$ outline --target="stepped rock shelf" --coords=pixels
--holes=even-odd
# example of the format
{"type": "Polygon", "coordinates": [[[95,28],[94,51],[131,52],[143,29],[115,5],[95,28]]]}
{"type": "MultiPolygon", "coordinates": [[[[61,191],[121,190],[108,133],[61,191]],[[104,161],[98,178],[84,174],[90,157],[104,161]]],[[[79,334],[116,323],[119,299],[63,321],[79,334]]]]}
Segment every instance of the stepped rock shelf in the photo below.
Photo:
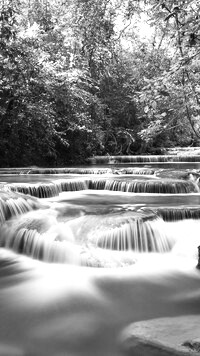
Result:
{"type": "Polygon", "coordinates": [[[155,155],[143,155],[121,156],[95,156],[91,158],[87,160],[92,164],[115,164],[136,163],[165,163],[172,162],[176,163],[181,162],[200,162],[200,154],[198,155],[159,155],[161,156],[155,155]]]}
{"type": "Polygon", "coordinates": [[[191,347],[198,347],[198,333],[200,302],[200,271],[196,268],[200,241],[200,148],[182,149],[170,149],[165,156],[118,156],[94,157],[90,159],[90,165],[81,167],[47,168],[31,167],[6,169],[0,169],[0,296],[1,302],[0,317],[4,324],[0,331],[0,355],[17,355],[52,356],[63,354],[78,356],[111,356],[134,355],[139,356],[182,355],[199,354],[197,350],[191,347]]]}

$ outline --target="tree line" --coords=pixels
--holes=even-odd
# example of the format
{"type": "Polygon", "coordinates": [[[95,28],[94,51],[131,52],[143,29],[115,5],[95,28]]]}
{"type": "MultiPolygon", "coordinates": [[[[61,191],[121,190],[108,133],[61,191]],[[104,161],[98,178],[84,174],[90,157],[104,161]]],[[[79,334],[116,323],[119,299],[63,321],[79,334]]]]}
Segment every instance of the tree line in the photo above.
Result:
{"type": "Polygon", "coordinates": [[[144,153],[161,153],[163,147],[182,145],[199,145],[200,135],[200,71],[200,6],[198,1],[152,0],[140,1],[124,0],[2,0],[0,7],[0,167],[36,165],[55,166],[84,163],[91,155],[110,155],[144,153]]]}

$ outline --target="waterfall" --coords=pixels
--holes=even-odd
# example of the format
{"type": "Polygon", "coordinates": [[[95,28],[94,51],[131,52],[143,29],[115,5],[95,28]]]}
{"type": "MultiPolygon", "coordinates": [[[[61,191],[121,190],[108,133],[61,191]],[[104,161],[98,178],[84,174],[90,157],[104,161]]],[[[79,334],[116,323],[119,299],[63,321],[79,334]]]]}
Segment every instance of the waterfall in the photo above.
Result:
{"type": "Polygon", "coordinates": [[[7,220],[14,216],[22,215],[23,214],[27,212],[38,208],[40,205],[38,201],[28,197],[19,195],[20,194],[16,194],[9,192],[0,191],[0,224],[2,224],[7,220]]]}
{"type": "Polygon", "coordinates": [[[157,213],[162,217],[164,221],[174,221],[190,219],[200,219],[200,207],[190,207],[184,206],[186,207],[161,207],[157,209],[157,213]]]}
{"type": "Polygon", "coordinates": [[[61,192],[66,191],[76,191],[88,189],[87,181],[81,180],[73,180],[68,179],[64,180],[59,180],[49,183],[44,183],[30,184],[26,183],[18,184],[10,184],[6,186],[12,191],[30,195],[39,198],[48,198],[56,196],[58,196],[61,192]]]}
{"type": "Polygon", "coordinates": [[[171,194],[183,194],[196,192],[200,191],[196,183],[191,181],[175,180],[147,180],[149,181],[143,180],[124,181],[118,180],[110,180],[112,179],[106,180],[91,180],[89,183],[89,189],[106,190],[126,192],[141,193],[148,193],[171,194]]]}
{"type": "Polygon", "coordinates": [[[19,217],[6,222],[5,224],[0,227],[0,247],[4,247],[12,250],[18,253],[23,254],[42,261],[62,263],[79,263],[80,255],[76,250],[76,248],[72,234],[67,225],[66,225],[61,229],[62,225],[58,224],[56,211],[50,210],[44,210],[36,210],[34,213],[30,212],[19,217]]]}
{"type": "Polygon", "coordinates": [[[92,164],[115,164],[134,163],[153,163],[180,162],[200,162],[200,155],[188,155],[190,156],[184,155],[137,155],[133,156],[95,156],[89,159],[88,161],[92,164]]]}
{"type": "MultiPolygon", "coordinates": [[[[34,182],[28,183],[24,174],[21,175],[17,182],[3,183],[0,198],[0,218],[1,222],[0,239],[0,246],[44,261],[67,263],[70,259],[70,255],[75,255],[72,260],[90,266],[92,260],[98,260],[97,250],[107,251],[107,259],[111,258],[108,251],[145,253],[150,252],[162,253],[171,251],[174,244],[174,236],[169,235],[166,223],[192,219],[200,219],[200,209],[196,206],[176,206],[176,201],[181,197],[180,201],[184,202],[184,195],[198,196],[199,191],[198,182],[193,177],[199,172],[193,171],[182,171],[177,173],[178,179],[170,179],[171,170],[157,170],[145,167],[140,168],[126,167],[98,168],[93,168],[30,169],[27,174],[35,173],[34,182]],[[171,200],[172,206],[164,205],[158,206],[160,199],[153,197],[149,199],[148,194],[155,195],[159,198],[163,195],[177,195],[176,199],[171,200]],[[66,174],[61,179],[58,175],[54,180],[47,173],[44,181],[41,175],[36,176],[40,172],[49,172],[49,174],[66,174]],[[107,192],[136,193],[133,197],[126,195],[114,195],[107,192]],[[39,202],[40,198],[53,198],[44,203],[42,210],[39,202]],[[88,261],[81,256],[82,247],[84,251],[84,256],[88,255],[88,261]],[[97,199],[102,191],[104,192],[102,201],[97,199]],[[70,202],[68,192],[78,192],[70,196],[70,202]],[[79,177],[71,177],[70,174],[79,174],[79,177]],[[126,204],[134,204],[129,208],[126,204]],[[110,200],[115,197],[112,204],[110,200]],[[65,196],[60,194],[66,192],[65,196]],[[147,196],[143,199],[145,193],[147,196]],[[31,213],[34,208],[35,212],[31,213]]],[[[156,160],[155,156],[145,156],[147,160],[152,158],[156,160]]],[[[122,161],[128,158],[116,157],[122,161]]],[[[99,261],[98,265],[103,266],[104,262],[99,261]]],[[[143,161],[143,155],[139,159],[143,161]]],[[[164,160],[163,155],[159,159],[164,160]]]]}
{"type": "Polygon", "coordinates": [[[33,184],[23,183],[25,184],[16,184],[8,185],[11,191],[18,192],[25,194],[26,194],[39,198],[47,198],[59,195],[59,193],[63,190],[61,190],[59,185],[53,183],[49,183],[33,184]]]}
{"type": "Polygon", "coordinates": [[[174,238],[172,238],[165,233],[165,223],[162,218],[158,216],[156,212],[153,211],[153,209],[149,210],[145,209],[133,210],[120,209],[114,206],[113,209],[109,211],[104,210],[104,214],[102,214],[103,208],[99,210],[97,215],[92,214],[79,217],[71,222],[69,222],[69,226],[74,233],[75,239],[81,246],[89,246],[96,248],[119,251],[133,251],[137,253],[148,252],[158,252],[160,253],[169,252],[173,246],[174,242],[174,238]]]}
{"type": "Polygon", "coordinates": [[[25,174],[54,174],[54,175],[59,174],[79,174],[83,175],[88,174],[107,174],[112,173],[112,169],[110,168],[58,168],[46,169],[48,168],[43,169],[39,168],[40,169],[31,169],[26,173],[26,171],[25,170],[25,174]]]}
{"type": "Polygon", "coordinates": [[[103,190],[105,189],[107,180],[105,179],[91,179],[93,180],[89,180],[88,183],[88,188],[92,190],[103,190]]]}
{"type": "MultiPolygon", "coordinates": [[[[177,329],[179,345],[190,339],[198,339],[198,313],[200,308],[200,293],[199,293],[200,271],[196,268],[198,262],[199,231],[200,231],[199,165],[180,165],[181,169],[177,171],[173,164],[154,165],[141,163],[150,160],[142,158],[140,167],[119,162],[118,158],[112,157],[113,167],[107,157],[109,167],[49,168],[48,169],[34,167],[0,170],[0,300],[1,300],[0,316],[3,326],[0,328],[0,355],[117,355],[124,351],[121,339],[122,331],[130,322],[167,317],[168,332],[163,336],[168,343],[172,316],[186,315],[184,321],[195,316],[196,324],[190,327],[184,323],[183,334],[177,329]],[[182,340],[188,328],[189,337],[182,340]]],[[[128,349],[125,350],[132,352],[129,341],[127,340],[128,349]]],[[[176,331],[174,327],[173,339],[176,339],[176,331]]],[[[133,350],[138,356],[137,349],[133,350]]]]}
{"type": "Polygon", "coordinates": [[[79,180],[64,180],[54,184],[59,184],[59,186],[61,189],[61,191],[77,191],[84,190],[88,189],[88,185],[87,181],[79,180]]]}
{"type": "Polygon", "coordinates": [[[104,232],[100,232],[96,237],[97,241],[97,246],[105,249],[118,250],[132,250],[136,252],[159,252],[161,253],[170,251],[173,245],[173,241],[166,236],[164,232],[164,225],[161,219],[157,218],[155,220],[145,221],[141,219],[127,219],[127,221],[120,226],[111,228],[104,232]]]}
{"type": "Polygon", "coordinates": [[[41,234],[36,231],[38,230],[32,229],[22,228],[17,231],[11,232],[9,226],[7,229],[5,228],[0,231],[1,233],[0,246],[3,247],[8,248],[16,252],[33,258],[42,261],[54,263],[70,263],[77,264],[79,260],[78,253],[76,256],[75,248],[66,242],[54,240],[54,241],[49,240],[49,234],[41,234]]]}
{"type": "Polygon", "coordinates": [[[189,180],[181,180],[159,179],[139,179],[129,178],[128,180],[124,177],[119,177],[119,179],[104,178],[104,179],[99,178],[93,179],[66,179],[58,180],[51,182],[43,182],[34,184],[32,183],[15,183],[6,185],[6,187],[12,191],[30,195],[39,198],[49,198],[57,196],[62,192],[70,192],[86,190],[104,190],[124,192],[140,193],[163,194],[181,194],[198,193],[199,189],[198,185],[195,181],[189,180]]]}
{"type": "MultiPolygon", "coordinates": [[[[18,253],[27,255],[33,258],[49,262],[70,263],[82,263],[88,265],[87,260],[83,261],[81,254],[82,248],[88,255],[88,260],[94,259],[95,264],[98,259],[98,255],[95,248],[120,251],[147,252],[155,252],[160,253],[169,252],[173,246],[174,240],[164,232],[165,228],[164,221],[152,210],[143,210],[128,211],[117,207],[113,207],[102,215],[87,214],[82,216],[75,216],[63,223],[60,220],[59,209],[39,209],[33,212],[29,212],[14,219],[9,220],[0,227],[0,247],[4,247],[12,250],[18,253]]],[[[107,260],[112,257],[108,255],[107,260]]],[[[103,207],[99,210],[103,212],[103,207]]]]}
{"type": "Polygon", "coordinates": [[[9,169],[5,170],[7,169],[0,170],[1,175],[18,175],[22,176],[33,175],[70,175],[98,175],[117,174],[121,175],[122,174],[129,174],[148,175],[152,175],[156,172],[154,171],[156,170],[143,167],[144,168],[131,168],[133,167],[120,168],[114,167],[116,168],[106,168],[101,167],[97,168],[44,168],[32,169],[34,168],[26,169],[13,169],[15,170],[9,169]]]}

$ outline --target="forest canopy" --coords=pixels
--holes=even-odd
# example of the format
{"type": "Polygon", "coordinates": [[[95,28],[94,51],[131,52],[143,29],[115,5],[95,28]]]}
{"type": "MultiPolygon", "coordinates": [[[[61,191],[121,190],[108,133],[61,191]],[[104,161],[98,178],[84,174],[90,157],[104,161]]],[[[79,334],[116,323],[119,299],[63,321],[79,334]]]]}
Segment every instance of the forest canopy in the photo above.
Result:
{"type": "Polygon", "coordinates": [[[0,167],[36,165],[52,166],[84,163],[86,159],[92,155],[150,153],[162,153],[163,148],[173,146],[200,145],[200,5],[198,0],[148,0],[144,1],[124,0],[2,0],[0,6],[0,167]]]}

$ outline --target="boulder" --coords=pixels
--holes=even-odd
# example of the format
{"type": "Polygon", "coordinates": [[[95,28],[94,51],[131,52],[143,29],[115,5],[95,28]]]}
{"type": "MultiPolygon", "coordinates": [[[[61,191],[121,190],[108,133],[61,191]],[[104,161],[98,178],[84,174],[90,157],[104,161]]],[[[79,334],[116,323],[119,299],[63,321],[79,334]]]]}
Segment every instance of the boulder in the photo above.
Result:
{"type": "Polygon", "coordinates": [[[185,316],[167,318],[162,318],[144,321],[136,322],[132,324],[123,331],[121,337],[121,342],[123,354],[129,356],[192,356],[200,355],[200,315],[187,315],[185,316]]]}

